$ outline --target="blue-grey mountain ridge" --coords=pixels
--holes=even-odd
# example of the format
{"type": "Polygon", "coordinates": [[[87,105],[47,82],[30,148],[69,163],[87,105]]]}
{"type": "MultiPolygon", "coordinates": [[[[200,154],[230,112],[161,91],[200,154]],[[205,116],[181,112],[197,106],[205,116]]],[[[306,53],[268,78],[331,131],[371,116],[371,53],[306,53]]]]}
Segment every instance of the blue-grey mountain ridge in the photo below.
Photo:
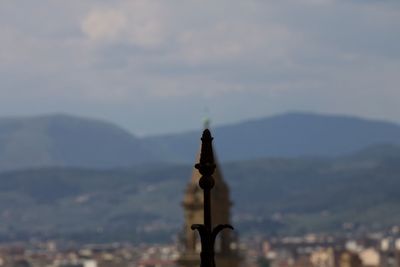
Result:
{"type": "MultiPolygon", "coordinates": [[[[64,115],[48,115],[39,117],[4,118],[0,119],[0,171],[52,166],[65,167],[81,167],[99,169],[134,166],[140,164],[152,164],[160,162],[173,163],[190,163],[199,146],[199,137],[201,133],[201,124],[196,131],[139,138],[133,134],[110,122],[64,115]]],[[[332,116],[302,113],[289,113],[275,116],[241,122],[229,125],[216,125],[211,128],[216,139],[215,145],[220,161],[224,162],[272,157],[284,157],[321,156],[335,157],[353,152],[372,145],[400,143],[400,126],[394,123],[342,116],[332,116]]]]}

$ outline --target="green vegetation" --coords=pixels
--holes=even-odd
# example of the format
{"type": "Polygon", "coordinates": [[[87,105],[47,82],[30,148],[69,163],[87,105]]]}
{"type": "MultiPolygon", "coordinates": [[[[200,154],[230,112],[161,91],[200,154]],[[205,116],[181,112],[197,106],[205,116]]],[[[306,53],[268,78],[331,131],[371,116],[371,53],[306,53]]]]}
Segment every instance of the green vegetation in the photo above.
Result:
{"type": "MultiPolygon", "coordinates": [[[[23,239],[28,237],[59,238],[87,241],[109,241],[113,240],[154,241],[169,239],[180,230],[183,218],[180,204],[185,186],[191,174],[191,165],[158,165],[144,166],[131,169],[94,170],[71,168],[49,168],[0,173],[0,239],[5,240],[23,239]]],[[[313,159],[309,158],[287,159],[268,159],[224,164],[222,168],[225,178],[231,187],[231,191],[234,204],[234,225],[241,234],[256,232],[272,234],[288,234],[312,231],[341,231],[343,223],[350,223],[356,227],[366,226],[376,228],[382,228],[400,223],[400,149],[391,146],[386,154],[383,148],[368,149],[366,154],[361,152],[351,157],[331,159],[313,159]]]]}

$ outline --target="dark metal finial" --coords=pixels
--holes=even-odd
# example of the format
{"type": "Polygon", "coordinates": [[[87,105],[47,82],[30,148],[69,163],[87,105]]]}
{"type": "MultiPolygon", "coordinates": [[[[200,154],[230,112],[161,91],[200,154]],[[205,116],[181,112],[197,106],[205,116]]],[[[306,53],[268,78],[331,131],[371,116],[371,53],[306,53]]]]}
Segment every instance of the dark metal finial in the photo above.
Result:
{"type": "Polygon", "coordinates": [[[212,176],[215,170],[216,166],[214,162],[214,157],[212,145],[212,141],[213,139],[209,130],[205,129],[203,132],[202,139],[201,137],[202,142],[200,158],[200,162],[199,163],[195,165],[195,168],[199,170],[200,174],[202,174],[203,181],[202,183],[200,178],[200,184],[199,184],[202,189],[206,189],[203,186],[209,187],[210,190],[214,185],[214,180],[212,176]]]}
{"type": "Polygon", "coordinates": [[[190,227],[194,230],[198,230],[200,235],[202,249],[200,254],[201,262],[201,267],[215,267],[214,252],[214,248],[215,240],[219,232],[226,228],[234,229],[231,225],[227,224],[219,225],[212,229],[211,210],[211,196],[210,192],[215,183],[214,179],[212,176],[216,168],[213,151],[212,144],[213,139],[209,130],[205,129],[201,138],[202,142],[200,160],[195,166],[199,171],[202,176],[199,181],[199,186],[203,189],[204,197],[204,224],[195,224],[190,227]]]}

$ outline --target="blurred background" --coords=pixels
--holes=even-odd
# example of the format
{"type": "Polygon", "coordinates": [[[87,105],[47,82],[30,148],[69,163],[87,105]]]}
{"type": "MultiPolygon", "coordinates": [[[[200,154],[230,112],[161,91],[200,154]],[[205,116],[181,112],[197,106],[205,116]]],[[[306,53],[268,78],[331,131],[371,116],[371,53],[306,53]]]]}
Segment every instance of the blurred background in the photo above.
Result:
{"type": "Polygon", "coordinates": [[[0,6],[0,266],[139,266],[148,267],[175,266],[187,249],[183,240],[186,210],[182,206],[185,189],[191,179],[205,118],[210,119],[216,154],[223,179],[230,188],[223,198],[234,203],[224,210],[237,230],[230,248],[239,256],[242,266],[400,266],[400,235],[400,89],[400,1],[368,0],[195,1],[130,0],[101,1],[3,0],[0,6]]]}

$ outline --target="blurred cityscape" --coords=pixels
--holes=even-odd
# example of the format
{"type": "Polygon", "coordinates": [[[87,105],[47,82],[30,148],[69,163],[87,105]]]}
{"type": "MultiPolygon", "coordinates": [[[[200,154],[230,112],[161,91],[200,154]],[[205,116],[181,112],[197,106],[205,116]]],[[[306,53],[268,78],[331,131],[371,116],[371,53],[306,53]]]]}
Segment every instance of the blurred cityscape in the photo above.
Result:
{"type": "MultiPolygon", "coordinates": [[[[352,266],[381,267],[393,267],[400,266],[400,241],[399,228],[395,227],[389,233],[372,233],[368,235],[356,237],[309,234],[305,236],[288,236],[277,238],[267,238],[255,237],[243,240],[238,244],[241,256],[240,266],[253,267],[348,267],[352,266]]],[[[0,249],[0,266],[9,267],[13,266],[24,267],[108,267],[175,267],[181,251],[178,244],[138,244],[134,245],[129,243],[91,244],[82,245],[66,242],[46,241],[48,242],[31,241],[23,243],[17,243],[1,244],[0,249]]]]}

